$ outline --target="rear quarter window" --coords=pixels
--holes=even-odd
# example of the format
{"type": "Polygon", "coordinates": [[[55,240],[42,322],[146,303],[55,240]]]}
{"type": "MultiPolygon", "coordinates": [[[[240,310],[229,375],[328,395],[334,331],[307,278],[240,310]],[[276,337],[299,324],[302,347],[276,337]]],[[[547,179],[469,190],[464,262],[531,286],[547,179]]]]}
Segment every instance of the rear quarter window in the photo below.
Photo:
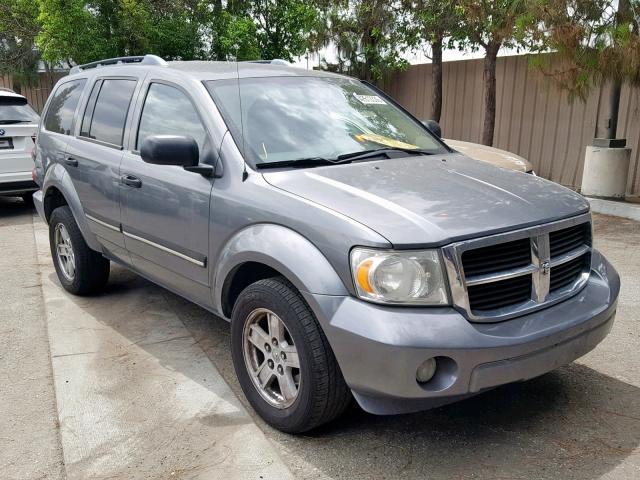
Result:
{"type": "Polygon", "coordinates": [[[79,80],[67,82],[59,86],[53,95],[46,113],[44,123],[44,128],[48,131],[67,135],[71,135],[71,129],[75,112],[82,92],[87,79],[79,79],[79,80]]]}

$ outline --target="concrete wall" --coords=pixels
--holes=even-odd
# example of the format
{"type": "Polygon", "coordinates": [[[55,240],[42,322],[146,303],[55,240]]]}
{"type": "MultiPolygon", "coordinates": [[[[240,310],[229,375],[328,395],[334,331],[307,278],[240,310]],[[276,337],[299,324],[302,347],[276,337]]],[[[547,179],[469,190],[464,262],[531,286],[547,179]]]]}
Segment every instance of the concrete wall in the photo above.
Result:
{"type": "MultiPolygon", "coordinates": [[[[580,186],[586,145],[596,136],[603,136],[608,114],[608,86],[593,88],[586,102],[577,99],[570,103],[566,93],[556,88],[552,82],[537,70],[530,68],[527,56],[498,57],[497,70],[497,98],[494,146],[517,153],[530,160],[539,174],[569,187],[576,188],[580,186]]],[[[483,60],[450,61],[443,65],[443,110],[441,122],[444,137],[480,143],[483,120],[483,60]]],[[[431,64],[413,65],[408,70],[387,76],[381,84],[382,88],[421,119],[429,118],[431,110],[431,64]]],[[[640,196],[640,90],[625,86],[622,91],[618,136],[627,137],[627,144],[633,149],[628,186],[628,195],[640,196]]]]}

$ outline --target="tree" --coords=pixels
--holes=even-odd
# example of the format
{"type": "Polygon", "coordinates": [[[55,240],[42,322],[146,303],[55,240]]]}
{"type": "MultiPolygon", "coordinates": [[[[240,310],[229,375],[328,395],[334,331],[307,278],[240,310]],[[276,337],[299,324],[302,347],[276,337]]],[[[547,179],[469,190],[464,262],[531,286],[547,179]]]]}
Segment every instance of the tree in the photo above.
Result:
{"type": "Polygon", "coordinates": [[[336,0],[323,2],[329,33],[328,41],[335,45],[338,57],[337,70],[368,80],[379,80],[386,71],[405,68],[409,63],[401,57],[400,52],[408,47],[406,32],[403,28],[404,12],[398,2],[383,0],[336,0]]]}
{"type": "Polygon", "coordinates": [[[441,118],[442,104],[442,72],[443,50],[445,46],[445,39],[457,36],[460,20],[458,16],[458,11],[455,7],[456,2],[449,0],[403,0],[403,7],[409,15],[405,28],[409,44],[416,45],[426,42],[430,47],[430,57],[432,61],[432,102],[431,119],[439,122],[441,118]]]}
{"type": "Polygon", "coordinates": [[[37,3],[26,0],[0,0],[0,73],[12,74],[13,78],[13,89],[20,94],[22,85],[29,85],[36,77],[39,57],[35,45],[35,39],[39,30],[39,26],[37,22],[38,10],[37,3]]]}
{"type": "Polygon", "coordinates": [[[319,12],[313,2],[298,0],[254,0],[249,3],[248,12],[255,22],[257,27],[256,33],[259,49],[263,59],[273,59],[278,58],[291,61],[296,57],[303,55],[313,47],[313,39],[318,35],[318,31],[321,27],[319,12]]]}
{"type": "Polygon", "coordinates": [[[524,35],[528,35],[532,43],[530,48],[541,52],[553,51],[559,63],[552,68],[549,63],[549,56],[539,56],[535,65],[556,81],[561,88],[567,90],[571,97],[578,97],[584,100],[593,86],[606,81],[612,81],[611,116],[608,138],[615,138],[616,132],[618,108],[622,83],[627,82],[633,85],[640,85],[640,0],[620,0],[616,2],[608,0],[538,0],[532,3],[532,9],[539,22],[534,29],[532,23],[526,24],[524,35]]]}
{"type": "Polygon", "coordinates": [[[535,23],[535,18],[528,9],[527,0],[486,0],[479,2],[475,0],[458,0],[456,4],[461,23],[457,38],[460,48],[481,48],[485,51],[484,66],[484,118],[482,136],[482,143],[486,145],[492,145],[493,141],[495,125],[496,93],[496,69],[497,55],[501,47],[511,47],[518,43],[518,33],[525,22],[535,23]]]}
{"type": "Polygon", "coordinates": [[[200,30],[199,3],[195,0],[56,0],[40,0],[40,14],[38,18],[41,30],[37,38],[37,42],[43,57],[52,62],[82,63],[109,57],[153,53],[171,59],[187,59],[200,58],[205,47],[200,30]]]}

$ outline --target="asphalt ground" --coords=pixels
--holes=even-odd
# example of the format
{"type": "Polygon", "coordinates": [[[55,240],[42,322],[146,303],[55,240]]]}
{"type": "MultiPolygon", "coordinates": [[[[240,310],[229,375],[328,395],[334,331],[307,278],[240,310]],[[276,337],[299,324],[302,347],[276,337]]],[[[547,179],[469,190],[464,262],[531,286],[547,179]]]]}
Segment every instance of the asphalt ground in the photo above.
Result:
{"type": "Polygon", "coordinates": [[[613,217],[595,215],[595,244],[617,268],[623,281],[617,319],[609,336],[596,349],[574,363],[527,382],[508,385],[464,401],[418,414],[382,417],[370,415],[353,406],[342,418],[310,434],[294,437],[271,429],[252,412],[241,392],[231,361],[227,322],[119,267],[113,267],[108,290],[98,297],[78,299],[63,293],[53,272],[46,242],[46,226],[17,200],[0,199],[0,267],[3,273],[0,294],[0,479],[80,478],[203,478],[396,479],[640,479],[640,223],[613,217]]]}

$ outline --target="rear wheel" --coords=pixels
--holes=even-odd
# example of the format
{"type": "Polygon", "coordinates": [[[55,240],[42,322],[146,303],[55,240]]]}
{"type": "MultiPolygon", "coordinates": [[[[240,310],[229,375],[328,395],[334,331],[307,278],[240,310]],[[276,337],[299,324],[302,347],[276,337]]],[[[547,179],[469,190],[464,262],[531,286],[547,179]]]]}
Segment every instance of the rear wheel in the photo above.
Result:
{"type": "Polygon", "coordinates": [[[298,433],[310,430],[333,419],[342,413],[349,404],[351,397],[350,392],[343,378],[334,355],[313,313],[293,286],[282,277],[260,280],[246,288],[237,299],[232,314],[232,351],[234,366],[242,388],[251,405],[264,420],[275,428],[290,433],[298,433]]]}
{"type": "Polygon", "coordinates": [[[110,262],[99,253],[90,249],[87,245],[68,206],[63,206],[55,209],[51,215],[49,223],[49,236],[51,252],[54,264],[59,281],[66,290],[76,295],[87,295],[97,293],[102,290],[108,281],[110,262]]]}

